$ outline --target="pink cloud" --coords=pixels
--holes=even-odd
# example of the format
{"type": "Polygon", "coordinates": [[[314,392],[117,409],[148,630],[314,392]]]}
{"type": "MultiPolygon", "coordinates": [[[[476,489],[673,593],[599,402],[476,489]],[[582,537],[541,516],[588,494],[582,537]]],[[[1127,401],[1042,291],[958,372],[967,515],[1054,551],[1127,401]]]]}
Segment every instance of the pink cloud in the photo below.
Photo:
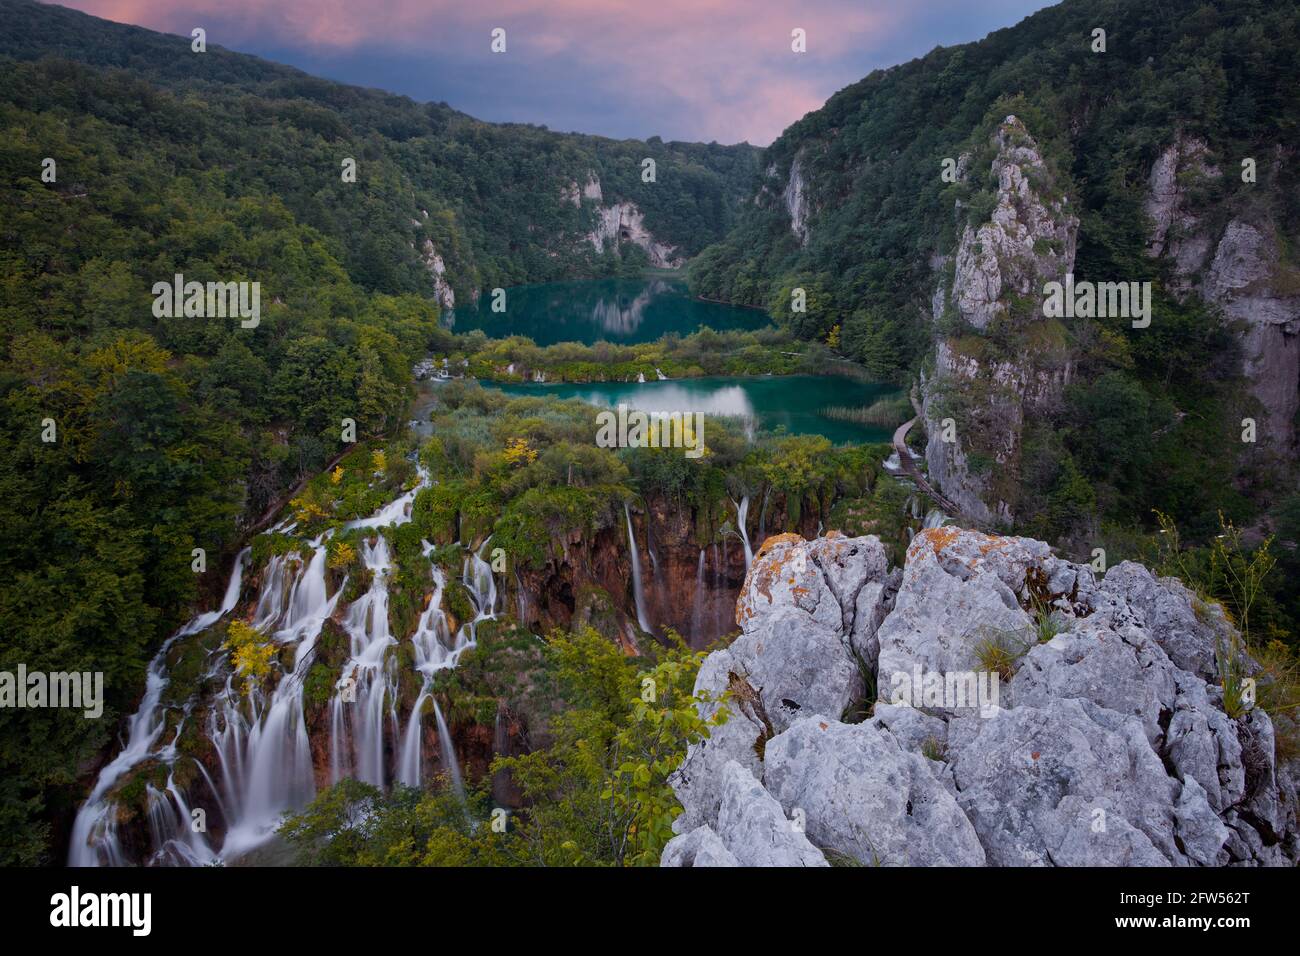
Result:
{"type": "Polygon", "coordinates": [[[773,0],[654,0],[646,4],[604,0],[501,0],[482,4],[451,0],[86,0],[64,0],[84,11],[106,18],[181,34],[205,25],[209,42],[240,50],[251,43],[272,42],[279,48],[299,48],[319,56],[378,47],[409,54],[426,49],[430,58],[449,53],[489,61],[489,32],[496,25],[507,28],[509,52],[530,63],[545,59],[565,59],[633,110],[640,104],[668,103],[690,111],[689,127],[722,141],[768,142],[790,123],[820,105],[832,90],[859,77],[834,70],[837,60],[868,51],[888,52],[896,30],[917,16],[916,5],[904,7],[886,0],[813,0],[797,4],[773,0]],[[791,52],[791,31],[798,26],[807,32],[807,54],[791,52]]]}

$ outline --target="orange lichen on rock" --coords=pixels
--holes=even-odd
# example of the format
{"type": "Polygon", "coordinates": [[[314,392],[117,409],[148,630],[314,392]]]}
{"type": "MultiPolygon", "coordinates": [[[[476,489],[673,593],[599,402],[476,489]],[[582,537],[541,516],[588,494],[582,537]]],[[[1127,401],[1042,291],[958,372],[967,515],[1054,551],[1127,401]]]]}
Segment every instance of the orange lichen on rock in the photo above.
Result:
{"type": "Polygon", "coordinates": [[[909,552],[920,543],[928,544],[937,555],[964,533],[963,529],[953,526],[942,526],[935,528],[925,529],[917,533],[909,547],[909,552]]]}
{"type": "Polygon", "coordinates": [[[758,552],[758,556],[762,556],[775,547],[783,543],[789,543],[804,542],[805,539],[799,534],[791,532],[786,532],[780,534],[769,536],[760,547],[758,552]]]}
{"type": "MultiPolygon", "coordinates": [[[[753,588],[770,602],[772,601],[771,586],[773,582],[779,580],[783,573],[785,564],[795,552],[795,548],[788,549],[786,554],[773,557],[769,560],[762,560],[768,557],[769,553],[783,544],[805,544],[805,539],[796,533],[784,533],[770,537],[765,540],[756,557],[746,580],[746,585],[736,606],[736,623],[743,628],[744,621],[752,617],[755,612],[747,598],[751,580],[753,588]]],[[[793,586],[795,578],[791,577],[789,583],[793,586]]]]}

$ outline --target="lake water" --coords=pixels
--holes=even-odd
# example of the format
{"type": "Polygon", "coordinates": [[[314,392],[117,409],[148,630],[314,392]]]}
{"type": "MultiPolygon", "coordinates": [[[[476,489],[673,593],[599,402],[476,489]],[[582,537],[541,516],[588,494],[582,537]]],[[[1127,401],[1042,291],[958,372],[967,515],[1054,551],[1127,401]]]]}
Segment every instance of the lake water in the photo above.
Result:
{"type": "Polygon", "coordinates": [[[763,328],[772,322],[763,311],[691,299],[684,279],[653,277],[642,279],[582,280],[506,288],[505,312],[491,312],[492,295],[486,291],[476,304],[463,305],[445,316],[445,324],[459,333],[480,329],[492,339],[524,334],[542,346],[563,342],[593,343],[602,340],[625,345],[653,341],[667,333],[690,334],[705,324],[716,331],[763,328]]]}
{"type": "Polygon", "coordinates": [[[836,444],[890,441],[892,429],[830,419],[819,413],[829,406],[867,407],[879,398],[898,392],[895,387],[861,382],[837,376],[799,376],[711,377],[639,383],[482,384],[512,394],[577,398],[594,405],[614,407],[621,403],[643,411],[688,412],[702,411],[708,416],[740,416],[754,421],[762,430],[783,427],[791,434],[821,434],[836,444]]]}

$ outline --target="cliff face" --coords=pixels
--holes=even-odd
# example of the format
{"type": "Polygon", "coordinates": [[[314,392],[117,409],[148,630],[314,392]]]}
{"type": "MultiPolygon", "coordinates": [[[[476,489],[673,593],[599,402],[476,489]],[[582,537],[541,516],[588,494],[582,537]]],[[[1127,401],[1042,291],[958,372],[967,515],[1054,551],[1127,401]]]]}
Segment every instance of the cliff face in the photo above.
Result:
{"type": "Polygon", "coordinates": [[[684,257],[671,246],[658,241],[645,226],[644,215],[634,202],[624,201],[609,206],[599,205],[596,210],[596,224],[586,237],[597,253],[603,253],[607,247],[617,249],[621,243],[628,242],[645,250],[652,265],[659,268],[678,268],[685,262],[684,257]]]}
{"type": "MultiPolygon", "coordinates": [[[[658,498],[645,503],[646,510],[631,509],[630,515],[642,577],[643,610],[656,633],[672,627],[694,647],[702,648],[735,630],[734,606],[747,572],[743,546],[736,533],[722,535],[720,542],[700,547],[697,534],[701,517],[690,509],[658,498]]],[[[540,570],[526,570],[505,584],[504,597],[521,623],[538,633],[588,624],[633,652],[646,638],[638,633],[635,590],[626,526],[621,521],[588,537],[578,533],[559,543],[559,553],[540,570]]],[[[756,506],[748,516],[747,531],[751,541],[761,537],[764,522],[778,528],[788,521],[783,508],[774,503],[765,516],[756,506]]],[[[805,534],[816,534],[817,516],[808,513],[798,525],[805,534]]],[[[734,527],[734,513],[728,519],[734,527]]]]}
{"type": "Polygon", "coordinates": [[[833,535],[812,541],[784,534],[762,545],[735,611],[743,633],[730,647],[710,654],[698,674],[696,693],[729,694],[730,718],[690,751],[672,781],[684,809],[661,859],[664,866],[768,865],[819,866],[844,858],[879,865],[1037,865],[1082,866],[1294,865],[1300,853],[1296,790],[1300,767],[1276,759],[1276,727],[1262,708],[1229,713],[1218,674],[1231,659],[1246,673],[1258,672],[1220,609],[1205,605],[1175,579],[1154,577],[1141,565],[1125,562],[1098,579],[1089,567],[1060,560],[1040,541],[943,528],[920,532],[909,547],[903,571],[890,570],[877,538],[833,535]]]}
{"type": "MultiPolygon", "coordinates": [[[[1285,255],[1282,232],[1267,200],[1234,205],[1230,211],[1197,207],[1194,197],[1196,187],[1214,183],[1226,174],[1212,160],[1205,140],[1179,134],[1153,165],[1145,208],[1152,228],[1148,254],[1168,261],[1174,291],[1180,295],[1196,294],[1222,313],[1239,334],[1243,353],[1243,373],[1265,416],[1259,427],[1260,442],[1287,459],[1297,454],[1295,421],[1300,405],[1300,271],[1285,255]]],[[[1270,157],[1258,157],[1260,175],[1271,180],[1284,156],[1281,148],[1270,157]]],[[[1269,187],[1263,182],[1257,188],[1266,195],[1269,187]]]]}
{"type": "Polygon", "coordinates": [[[954,254],[935,259],[942,272],[931,303],[936,337],[931,372],[922,380],[923,409],[928,434],[927,461],[936,486],[975,521],[1009,523],[1014,520],[1021,433],[1026,414],[1049,407],[1058,400],[1073,371],[1057,325],[1043,318],[1040,303],[1045,282],[1058,281],[1073,270],[1078,224],[1066,197],[1053,195],[1053,177],[1032,137],[1017,117],[1007,116],[994,135],[995,156],[990,169],[997,182],[994,208],[988,221],[976,226],[966,223],[954,254]],[[985,337],[995,336],[1003,347],[990,349],[985,337]]]}

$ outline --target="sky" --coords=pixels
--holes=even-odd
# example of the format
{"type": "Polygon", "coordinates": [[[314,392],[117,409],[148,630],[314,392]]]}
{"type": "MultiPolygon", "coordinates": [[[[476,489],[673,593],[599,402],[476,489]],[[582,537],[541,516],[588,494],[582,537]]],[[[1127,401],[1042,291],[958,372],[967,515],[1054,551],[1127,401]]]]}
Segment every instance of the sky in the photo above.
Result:
{"type": "Polygon", "coordinates": [[[112,20],[185,36],[197,25],[206,29],[208,43],[286,63],[320,76],[407,95],[419,101],[442,101],[479,119],[543,124],[552,129],[625,137],[768,145],[785,127],[823,104],[830,95],[876,69],[904,62],[938,47],[978,39],[1050,4],[1043,0],[623,0],[61,0],[64,5],[112,20]],[[492,53],[492,31],[505,30],[505,53],[492,53]],[[792,30],[804,30],[806,53],[793,52],[792,30]]]}

